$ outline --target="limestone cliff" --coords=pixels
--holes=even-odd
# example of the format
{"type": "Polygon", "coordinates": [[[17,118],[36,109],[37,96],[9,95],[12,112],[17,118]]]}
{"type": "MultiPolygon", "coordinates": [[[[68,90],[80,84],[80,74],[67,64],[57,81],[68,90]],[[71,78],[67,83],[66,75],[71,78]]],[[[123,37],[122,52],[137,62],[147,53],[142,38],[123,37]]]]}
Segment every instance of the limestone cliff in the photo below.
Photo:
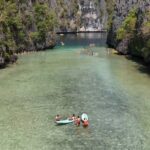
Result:
{"type": "Polygon", "coordinates": [[[143,57],[146,62],[150,64],[150,0],[123,0],[125,1],[116,0],[113,12],[113,14],[109,29],[107,41],[108,45],[117,49],[120,53],[125,54],[130,54],[133,56],[143,57]]]}
{"type": "Polygon", "coordinates": [[[106,5],[105,0],[98,0],[100,1],[92,0],[80,0],[79,3],[79,11],[81,15],[80,22],[81,22],[78,30],[81,31],[98,31],[105,30],[107,26],[106,27],[107,22],[107,18],[108,14],[107,16],[106,5]]]}
{"type": "Polygon", "coordinates": [[[67,32],[86,31],[97,31],[106,30],[107,25],[107,21],[108,15],[106,9],[106,4],[105,0],[83,0],[63,1],[65,2],[61,4],[61,7],[59,7],[60,4],[55,0],[55,4],[52,5],[60,11],[56,11],[58,12],[57,15],[59,19],[59,23],[60,27],[58,28],[57,29],[58,32],[67,32]]]}

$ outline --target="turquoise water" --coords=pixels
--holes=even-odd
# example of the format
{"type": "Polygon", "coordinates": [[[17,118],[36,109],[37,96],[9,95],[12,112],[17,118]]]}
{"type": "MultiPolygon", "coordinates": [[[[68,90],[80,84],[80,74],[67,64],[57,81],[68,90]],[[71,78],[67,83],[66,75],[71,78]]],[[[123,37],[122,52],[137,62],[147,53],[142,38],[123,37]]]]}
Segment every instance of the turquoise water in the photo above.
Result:
{"type": "Polygon", "coordinates": [[[99,34],[79,34],[78,36],[72,35],[60,38],[66,44],[62,47],[59,40],[57,47],[53,50],[49,50],[42,52],[27,54],[20,56],[18,63],[0,71],[0,149],[5,150],[60,150],[74,150],[78,149],[83,150],[149,150],[150,148],[150,90],[150,77],[143,66],[133,61],[127,59],[122,56],[115,55],[107,52],[105,45],[105,35],[99,34]],[[74,113],[79,116],[83,112],[87,112],[90,120],[90,126],[85,129],[81,126],[77,127],[71,124],[64,126],[56,126],[54,122],[54,118],[56,114],[60,114],[65,117],[74,113]],[[91,49],[99,55],[96,56],[80,55],[80,50],[88,46],[91,42],[97,46],[91,49]]]}

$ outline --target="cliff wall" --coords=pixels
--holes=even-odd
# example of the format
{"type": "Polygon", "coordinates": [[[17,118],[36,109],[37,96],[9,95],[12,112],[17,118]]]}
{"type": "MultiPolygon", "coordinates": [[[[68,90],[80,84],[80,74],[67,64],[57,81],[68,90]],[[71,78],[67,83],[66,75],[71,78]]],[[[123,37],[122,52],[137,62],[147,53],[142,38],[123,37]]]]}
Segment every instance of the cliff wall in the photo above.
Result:
{"type": "Polygon", "coordinates": [[[144,62],[150,63],[150,0],[126,0],[122,1],[120,0],[116,0],[114,3],[114,9],[112,13],[112,18],[110,22],[110,26],[109,26],[107,42],[109,46],[116,48],[119,53],[123,54],[129,54],[133,56],[143,57],[142,58],[146,61],[144,62]]]}

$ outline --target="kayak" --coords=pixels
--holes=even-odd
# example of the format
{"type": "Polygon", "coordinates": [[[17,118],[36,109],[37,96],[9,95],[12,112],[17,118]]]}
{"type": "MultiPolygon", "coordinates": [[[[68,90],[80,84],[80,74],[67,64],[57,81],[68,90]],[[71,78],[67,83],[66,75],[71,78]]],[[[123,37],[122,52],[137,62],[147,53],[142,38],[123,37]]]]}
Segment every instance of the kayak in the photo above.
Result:
{"type": "Polygon", "coordinates": [[[58,125],[63,125],[71,123],[75,122],[73,121],[75,120],[64,119],[66,120],[62,120],[56,121],[57,126],[58,125]]]}
{"type": "Polygon", "coordinates": [[[84,112],[81,116],[81,120],[85,120],[84,119],[88,120],[88,115],[85,113],[84,112]]]}

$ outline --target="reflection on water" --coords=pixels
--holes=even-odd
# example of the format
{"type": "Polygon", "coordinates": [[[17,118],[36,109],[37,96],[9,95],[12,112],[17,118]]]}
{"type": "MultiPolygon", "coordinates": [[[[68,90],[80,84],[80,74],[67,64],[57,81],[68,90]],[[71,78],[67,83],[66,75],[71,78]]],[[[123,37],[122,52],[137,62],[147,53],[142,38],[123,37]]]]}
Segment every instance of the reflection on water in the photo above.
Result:
{"type": "Polygon", "coordinates": [[[60,46],[61,46],[61,42],[63,42],[66,47],[72,47],[73,44],[74,46],[75,47],[80,47],[85,46],[83,47],[89,46],[89,45],[94,43],[97,46],[105,46],[106,37],[106,33],[87,33],[89,34],[85,33],[80,33],[76,34],[67,34],[63,36],[59,36],[58,34],[57,45],[60,46]]]}
{"type": "Polygon", "coordinates": [[[141,66],[135,62],[128,60],[123,57],[112,54],[108,54],[104,46],[105,45],[104,38],[99,38],[97,33],[94,37],[96,38],[89,39],[87,35],[81,34],[82,38],[74,35],[67,35],[64,39],[65,45],[56,47],[53,51],[40,52],[31,54],[27,56],[21,56],[17,65],[0,71],[0,134],[0,149],[5,150],[16,150],[20,149],[33,150],[58,150],[62,149],[69,150],[74,150],[78,149],[87,150],[128,150],[150,150],[150,95],[149,91],[150,87],[150,77],[145,72],[144,74],[137,69],[141,66]],[[86,129],[81,126],[77,127],[72,124],[64,126],[56,126],[54,122],[54,118],[56,114],[60,114],[65,117],[67,117],[74,113],[78,116],[83,112],[87,112],[89,116],[90,126],[86,129]],[[92,49],[95,52],[100,54],[96,57],[85,55],[78,55],[77,51],[91,43],[91,41],[97,45],[92,49]]]}

